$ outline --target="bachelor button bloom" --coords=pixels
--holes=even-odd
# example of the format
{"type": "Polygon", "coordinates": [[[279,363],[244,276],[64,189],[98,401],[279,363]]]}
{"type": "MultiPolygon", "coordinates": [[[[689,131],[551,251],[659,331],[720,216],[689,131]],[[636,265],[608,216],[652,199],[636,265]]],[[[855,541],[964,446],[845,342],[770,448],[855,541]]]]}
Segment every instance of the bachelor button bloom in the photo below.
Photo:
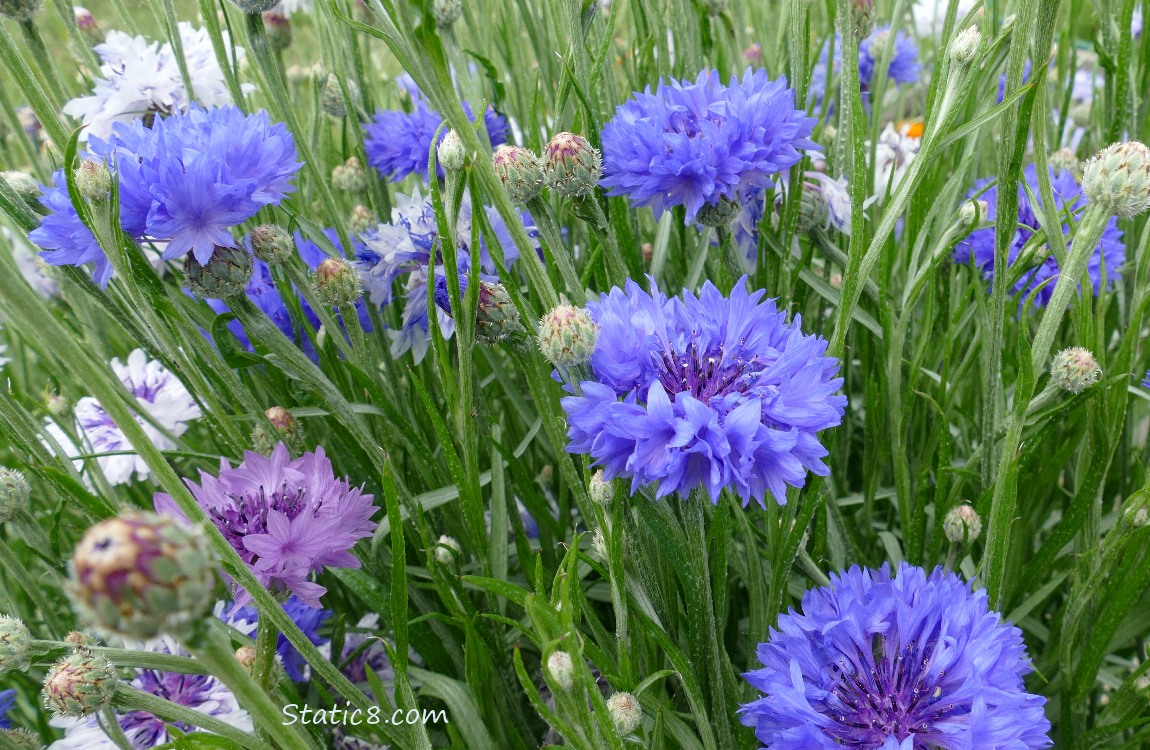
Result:
{"type": "Polygon", "coordinates": [[[888,193],[893,194],[907,172],[921,145],[921,128],[915,128],[913,123],[900,123],[897,128],[892,123],[888,123],[880,134],[874,153],[875,164],[872,199],[881,205],[888,193]]]}
{"type": "MultiPolygon", "coordinates": [[[[285,612],[301,630],[311,643],[317,646],[327,655],[330,650],[329,641],[317,632],[333,614],[330,610],[313,608],[296,596],[292,595],[282,605],[285,612]]],[[[294,682],[306,682],[310,674],[309,666],[304,658],[281,632],[277,639],[276,654],[288,677],[294,682]]],[[[229,624],[245,635],[255,638],[260,612],[253,606],[244,606],[223,616],[227,610],[226,604],[217,608],[216,614],[223,617],[229,624]]]]}
{"type": "MultiPolygon", "coordinates": [[[[140,669],[129,683],[131,687],[209,716],[244,731],[253,731],[250,715],[240,707],[234,695],[216,678],[210,675],[182,674],[140,669]]],[[[49,750],[118,750],[119,746],[102,729],[99,715],[94,714],[82,719],[53,719],[52,725],[64,729],[65,736],[51,745],[49,750]]],[[[145,750],[174,741],[176,737],[168,733],[169,724],[144,711],[117,713],[117,720],[134,749],[145,750]]],[[[142,644],[142,651],[187,656],[186,652],[172,638],[163,637],[142,644]]],[[[203,731],[189,725],[175,723],[176,728],[185,733],[203,731]]]]}
{"type": "Polygon", "coordinates": [[[16,697],[16,689],[8,689],[0,692],[0,729],[8,729],[12,727],[12,723],[8,715],[15,703],[16,697]]]}
{"type": "MultiPolygon", "coordinates": [[[[1115,218],[1110,217],[1096,249],[1088,262],[1087,270],[1095,295],[1103,289],[1103,277],[1107,288],[1118,281],[1120,268],[1125,260],[1124,243],[1115,218]]],[[[1014,292],[1028,295],[1036,290],[1034,305],[1041,308],[1048,303],[1054,289],[1059,270],[1057,259],[1045,248],[1041,248],[1038,265],[1025,273],[1014,287],[1014,292]]],[[[974,231],[957,245],[954,256],[956,263],[972,263],[989,281],[995,277],[994,260],[994,226],[974,231]]],[[[1062,232],[1068,236],[1070,227],[1065,218],[1067,213],[1077,214],[1087,202],[1072,173],[1065,171],[1056,173],[1051,168],[1050,173],[1056,212],[1063,218],[1062,232]]],[[[1030,238],[1039,230],[1039,221],[1024,188],[1018,186],[1019,204],[1015,234],[1008,250],[1008,263],[1013,264],[1030,238]]],[[[997,203],[997,186],[992,186],[979,197],[988,204],[984,221],[994,222],[997,203]]],[[[1034,195],[1038,195],[1036,166],[1030,165],[1024,171],[1025,181],[1034,195]]],[[[975,195],[988,184],[989,180],[979,180],[969,195],[975,195]]]]}
{"type": "MultiPolygon", "coordinates": [[[[358,540],[371,535],[376,525],[370,519],[377,509],[371,496],[334,475],[331,464],[321,447],[292,461],[286,447],[280,442],[269,456],[245,451],[244,461],[235,469],[223,458],[218,477],[202,472],[200,485],[184,480],[198,502],[263,585],[278,592],[291,591],[310,607],[320,608],[319,598],[327,589],[307,578],[327,566],[357,568],[361,563],[350,551],[358,540]]],[[[171,496],[158,492],[154,502],[159,512],[183,517],[171,496]]],[[[237,607],[251,602],[250,594],[240,588],[235,595],[237,607]]]]}
{"type": "Polygon", "coordinates": [[[772,82],[764,71],[747,69],[741,81],[734,78],[725,86],[716,71],[703,71],[694,82],[672,80],[669,84],[661,82],[653,94],[649,87],[618,107],[615,115],[602,131],[604,174],[601,184],[613,195],[629,195],[632,206],[649,206],[658,214],[670,206],[683,205],[690,223],[705,205],[717,205],[722,198],[738,202],[749,189],[767,187],[773,175],[789,168],[801,159],[801,149],[818,149],[808,137],[815,122],[794,106],[794,95],[783,78],[772,82]]]}
{"type": "MultiPolygon", "coordinates": [[[[94,48],[102,63],[91,95],[70,100],[62,109],[65,113],[83,122],[82,139],[93,135],[105,140],[111,136],[114,124],[184,111],[194,102],[209,108],[229,105],[233,102],[207,31],[181,21],[179,32],[193,91],[188,95],[176,55],[169,43],[150,42],[141,36],[132,36],[120,31],[109,31],[105,42],[94,48]]],[[[239,66],[246,53],[241,47],[228,50],[239,66]]],[[[223,31],[223,43],[230,48],[228,33],[223,31]]]]}
{"type": "Polygon", "coordinates": [[[1032,671],[1021,632],[989,609],[985,590],[974,591],[952,573],[939,568],[929,575],[922,569],[902,562],[893,578],[887,564],[877,571],[856,567],[831,577],[831,586],[806,592],[800,613],[783,614],[768,641],[758,646],[758,659],[764,666],[743,676],[765,696],[741,707],[741,721],[754,729],[765,750],[836,750],[847,745],[865,750],[1033,750],[1050,747],[1049,724],[1043,713],[1044,697],[1026,693],[1022,677],[1032,671]]]}
{"type": "MultiPolygon", "coordinates": [[[[371,124],[365,125],[366,135],[364,145],[368,162],[391,181],[400,181],[412,174],[421,175],[426,182],[428,178],[428,162],[432,142],[443,123],[443,118],[426,103],[420,90],[408,77],[400,82],[402,90],[411,96],[412,111],[377,111],[371,124]]],[[[489,105],[484,113],[484,124],[492,147],[505,143],[508,135],[508,122],[489,105]]],[[[475,120],[470,104],[463,102],[464,111],[470,120],[475,120]]],[[[444,175],[443,168],[437,165],[437,176],[442,179],[444,175]]],[[[444,129],[439,135],[438,146],[448,129],[444,129]]]]}
{"type": "MultiPolygon", "coordinates": [[[[398,358],[411,349],[416,363],[420,362],[428,349],[429,315],[427,300],[428,267],[434,265],[435,302],[438,327],[446,339],[454,333],[443,258],[437,248],[439,234],[432,202],[416,189],[409,196],[397,195],[391,224],[382,224],[362,235],[363,248],[359,253],[359,264],[365,292],[373,304],[383,306],[392,302],[396,280],[404,277],[405,304],[400,331],[390,331],[392,356],[398,358]]],[[[510,267],[519,255],[507,227],[496,210],[482,207],[495,237],[481,236],[479,249],[480,279],[497,283],[496,269],[489,251],[490,243],[495,242],[502,250],[504,267],[510,267]]],[[[471,251],[473,206],[469,195],[465,194],[459,210],[456,228],[457,254],[461,289],[466,289],[472,257],[471,251]]],[[[536,234],[531,216],[524,212],[521,217],[530,236],[536,234]]]]}
{"type": "MultiPolygon", "coordinates": [[[[187,430],[188,423],[202,416],[201,410],[184,385],[157,360],[149,360],[142,349],[135,349],[123,364],[117,357],[111,361],[111,367],[124,386],[136,399],[150,420],[135,416],[143,430],[159,450],[170,450],[178,447],[168,436],[179,437],[187,430]]],[[[102,405],[94,397],[85,397],[76,402],[74,412],[83,443],[93,453],[102,453],[133,450],[133,446],[102,405]]],[[[143,459],[134,453],[101,456],[96,459],[104,476],[113,485],[127,483],[134,477],[145,480],[149,475],[149,469],[143,459]]]]}
{"type": "MultiPolygon", "coordinates": [[[[917,58],[918,48],[914,41],[902,31],[897,31],[894,46],[887,72],[888,78],[898,84],[909,84],[917,81],[920,74],[920,66],[917,58]]],[[[891,31],[890,26],[883,26],[876,29],[859,44],[859,78],[864,92],[870,88],[875,67],[881,58],[891,31]]]]}
{"type": "MultiPolygon", "coordinates": [[[[849,191],[845,178],[833,178],[822,172],[811,170],[805,172],[798,229],[802,231],[831,228],[850,235],[851,207],[849,191]]],[[[752,188],[743,199],[739,212],[731,226],[734,239],[744,258],[746,271],[751,272],[756,268],[758,256],[759,226],[765,211],[766,191],[752,188]]],[[[774,207],[781,211],[790,180],[784,176],[777,181],[774,196],[774,207]]]]}
{"type": "Polygon", "coordinates": [[[797,315],[791,324],[761,290],[748,294],[741,279],[727,299],[708,281],[698,298],[685,290],[681,298],[668,298],[655,288],[650,295],[629,279],[625,289],[615,288],[587,307],[600,328],[599,345],[589,362],[595,379],[580,383],[581,394],[562,399],[570,426],[568,452],[592,455],[606,479],[630,477],[633,490],[654,482],[659,497],[678,492],[682,497],[701,486],[715,503],[723,489],[732,489],[747,505],[752,498],[763,505],[768,490],[781,505],[786,502],[786,485],[802,487],[808,471],[824,476],[830,471],[820,459],[828,453],[817,440],[818,431],[840,424],[847,398],[836,393],[842,384],[838,360],[824,355],[827,343],[823,338],[802,333],[797,315]]]}
{"type": "Polygon", "coordinates": [[[1144,388],[1150,390],[1150,369],[1148,369],[1143,379],[1139,384],[1144,388]]]}
{"type": "MultiPolygon", "coordinates": [[[[261,208],[278,203],[295,188],[289,182],[300,167],[292,136],[282,124],[271,124],[266,111],[248,115],[233,107],[205,110],[193,105],[188,112],[158,120],[149,128],[139,121],[117,125],[110,141],[91,138],[91,158],[111,164],[118,177],[120,199],[119,216],[122,229],[137,240],[166,241],[161,258],[171,261],[192,252],[201,265],[208,262],[216,246],[236,247],[231,228],[254,216],[261,208]]],[[[95,279],[104,286],[113,272],[105,255],[71,204],[63,171],[54,174],[54,186],[44,189],[41,202],[51,211],[28,237],[45,250],[40,254],[50,265],[96,264],[95,279]]]]}

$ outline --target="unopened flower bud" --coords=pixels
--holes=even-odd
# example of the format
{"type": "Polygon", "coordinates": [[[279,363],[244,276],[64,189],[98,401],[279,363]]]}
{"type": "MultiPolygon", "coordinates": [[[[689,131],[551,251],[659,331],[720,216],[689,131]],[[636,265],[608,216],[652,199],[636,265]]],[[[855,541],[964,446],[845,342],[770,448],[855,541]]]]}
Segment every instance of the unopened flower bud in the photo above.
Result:
{"type": "Polygon", "coordinates": [[[980,48],[982,39],[978,26],[972,25],[958,33],[951,42],[949,49],[950,58],[955,63],[961,66],[969,66],[976,58],[980,48]]]}
{"type": "Polygon", "coordinates": [[[75,170],[75,179],[76,187],[81,196],[92,202],[99,202],[107,200],[112,188],[112,174],[105,163],[91,159],[84,159],[75,170]]]}
{"type": "Polygon", "coordinates": [[[355,206],[350,213],[348,218],[349,228],[356,234],[361,234],[377,224],[377,219],[373,212],[365,206],[361,204],[355,206]]]}
{"type": "Polygon", "coordinates": [[[298,454],[303,448],[302,432],[298,422],[288,409],[280,406],[275,406],[268,409],[265,414],[270,425],[260,422],[252,431],[252,442],[254,450],[264,455],[270,455],[278,443],[282,442],[292,456],[298,454]]]}
{"type": "Polygon", "coordinates": [[[81,33],[89,43],[94,44],[101,42],[103,36],[95,17],[88,9],[80,6],[73,7],[75,21],[81,33]]]}
{"type": "Polygon", "coordinates": [[[72,409],[72,404],[65,397],[55,392],[45,395],[45,407],[50,415],[57,419],[62,419],[67,416],[72,409]]]}
{"type": "Polygon", "coordinates": [[[232,3],[243,12],[249,14],[254,14],[263,13],[270,10],[278,4],[281,0],[232,0],[232,3]]]}
{"type": "Polygon", "coordinates": [[[539,196],[544,181],[543,170],[539,160],[535,155],[526,149],[516,146],[502,145],[493,154],[493,165],[496,173],[512,201],[518,203],[526,203],[539,196]]]}
{"type": "Polygon", "coordinates": [[[442,29],[447,29],[454,25],[462,15],[463,9],[461,0],[433,0],[433,14],[435,18],[437,26],[442,29]]]}
{"type": "Polygon", "coordinates": [[[20,22],[29,21],[39,11],[43,0],[0,0],[0,14],[8,17],[20,22]]]}
{"type": "Polygon", "coordinates": [[[557,368],[567,368],[584,364],[589,361],[598,341],[599,328],[585,308],[568,305],[561,305],[554,308],[544,315],[539,324],[538,337],[539,347],[546,358],[557,368]]]}
{"type": "Polygon", "coordinates": [[[275,265],[287,261],[295,254],[295,244],[293,238],[284,230],[278,226],[265,224],[257,226],[251,230],[249,237],[250,246],[256,258],[270,265],[275,265]]]}
{"type": "Polygon", "coordinates": [[[467,164],[467,151],[458,133],[454,130],[449,130],[444,136],[437,148],[437,156],[438,162],[446,172],[456,172],[462,170],[467,164]]]}
{"type": "Polygon", "coordinates": [[[65,638],[65,642],[76,647],[89,647],[96,644],[96,639],[90,635],[81,631],[71,631],[65,638]]]}
{"type": "Polygon", "coordinates": [[[19,511],[28,507],[31,490],[29,483],[25,477],[20,471],[0,466],[0,523],[6,522],[12,519],[19,511]]]}
{"type": "Polygon", "coordinates": [[[447,566],[453,564],[456,559],[461,553],[461,548],[458,542],[452,537],[445,535],[441,535],[436,544],[433,551],[436,561],[441,565],[447,566]]]}
{"type": "Polygon", "coordinates": [[[981,535],[982,523],[981,519],[973,507],[967,504],[963,504],[951,509],[944,518],[943,529],[947,539],[952,543],[973,543],[981,535]]]}
{"type": "Polygon", "coordinates": [[[632,694],[625,692],[618,692],[611,696],[606,703],[609,715],[621,738],[631,734],[640,726],[642,717],[642,710],[638,701],[632,694]]]}
{"type": "Polygon", "coordinates": [[[70,718],[81,718],[98,712],[109,705],[119,682],[119,678],[112,663],[104,657],[96,655],[86,649],[82,649],[64,657],[53,665],[46,676],[42,690],[44,705],[58,716],[70,718]]]}
{"type": "Polygon", "coordinates": [[[1051,365],[1051,376],[1054,383],[1061,389],[1077,394],[1098,381],[1102,373],[1100,368],[1091,352],[1081,347],[1073,347],[1064,350],[1055,355],[1051,365]]]}
{"type": "Polygon", "coordinates": [[[961,205],[959,213],[959,218],[960,222],[963,227],[972,228],[982,221],[983,218],[987,216],[989,205],[985,200],[967,200],[961,205]]]}
{"type": "Polygon", "coordinates": [[[1112,144],[1084,164],[1082,184],[1084,192],[1090,202],[1098,205],[1110,213],[1123,218],[1132,217],[1150,208],[1150,150],[1139,141],[1112,144]]]}
{"type": "Polygon", "coordinates": [[[830,211],[825,195],[818,185],[809,182],[804,184],[801,196],[797,229],[801,232],[807,232],[826,227],[829,221],[830,211]]]}
{"type": "Polygon", "coordinates": [[[1072,149],[1066,148],[1062,148],[1050,156],[1049,161],[1051,167],[1058,173],[1065,171],[1077,176],[1081,168],[1081,163],[1072,149]]]}
{"type": "Polygon", "coordinates": [[[280,8],[276,7],[263,14],[263,22],[269,44],[273,50],[284,51],[292,45],[293,37],[291,22],[280,8]]]}
{"type": "Polygon", "coordinates": [[[751,65],[757,65],[761,63],[762,57],[762,48],[760,43],[754,42],[747,47],[743,52],[742,55],[745,62],[751,65]]]}
{"type": "Polygon", "coordinates": [[[249,645],[238,647],[235,652],[235,657],[238,663],[247,670],[251,670],[256,660],[256,647],[249,645]]]}
{"type": "Polygon", "coordinates": [[[339,81],[334,74],[329,74],[326,79],[321,98],[321,108],[325,113],[334,118],[341,118],[347,115],[347,105],[339,81]]]}
{"type": "Polygon", "coordinates": [[[332,184],[338,190],[351,193],[362,193],[367,187],[366,175],[358,158],[352,155],[344,164],[336,166],[332,172],[332,184]]]}
{"type": "Polygon", "coordinates": [[[0,615],[0,674],[12,670],[20,672],[26,671],[29,667],[32,638],[30,632],[22,620],[5,615],[0,615]]]}
{"type": "Polygon", "coordinates": [[[592,537],[592,550],[596,557],[601,561],[606,562],[608,558],[608,551],[606,539],[602,528],[596,528],[592,537]]]}
{"type": "MultiPolygon", "coordinates": [[[[855,28],[856,38],[860,40],[865,39],[871,32],[874,26],[874,0],[850,0],[850,19],[855,28]]],[[[881,49],[881,44],[876,44],[873,49],[881,49]]]]}
{"type": "Polygon", "coordinates": [[[564,692],[569,691],[574,683],[574,665],[570,654],[564,651],[553,651],[547,660],[547,669],[548,675],[553,683],[564,692]]]}
{"type": "Polygon", "coordinates": [[[39,204],[38,200],[42,193],[40,187],[32,176],[24,172],[18,171],[5,171],[0,173],[0,179],[4,180],[11,189],[31,208],[35,209],[39,204]]]}
{"type": "Polygon", "coordinates": [[[0,730],[0,748],[7,750],[43,750],[44,747],[37,735],[27,729],[19,728],[9,729],[0,730]]]}
{"type": "Polygon", "coordinates": [[[703,4],[708,15],[713,16],[721,16],[727,9],[729,4],[729,0],[703,0],[703,4]]]}
{"type": "Polygon", "coordinates": [[[326,306],[340,308],[352,306],[362,296],[362,288],[359,273],[351,263],[342,258],[329,257],[323,260],[316,269],[313,276],[314,289],[318,300],[326,306]]]}
{"type": "Polygon", "coordinates": [[[476,316],[475,338],[483,343],[496,344],[524,331],[518,311],[502,283],[480,280],[480,288],[476,316]]]}
{"type": "Polygon", "coordinates": [[[651,263],[653,259],[653,255],[654,247],[652,243],[648,242],[643,242],[641,246],[641,255],[644,263],[651,263]]]}
{"type": "Polygon", "coordinates": [[[225,298],[243,293],[253,274],[253,264],[251,256],[243,248],[231,248],[216,246],[214,251],[207,264],[201,264],[192,252],[186,256],[184,264],[185,281],[188,288],[200,298],[225,298]]]}
{"type": "Polygon", "coordinates": [[[583,136],[567,132],[561,132],[552,137],[545,148],[546,162],[546,185],[566,198],[579,198],[592,194],[599,182],[602,172],[602,158],[600,152],[592,146],[583,136]]]}
{"type": "Polygon", "coordinates": [[[697,220],[705,226],[717,228],[722,227],[728,227],[737,217],[741,209],[739,201],[721,196],[718,202],[704,204],[697,214],[697,220]]]}
{"type": "Polygon", "coordinates": [[[88,624],[105,632],[140,640],[167,633],[180,637],[208,612],[215,601],[216,565],[208,542],[201,529],[155,513],[137,512],[101,521],[87,531],[74,551],[69,568],[69,579],[66,588],[81,619],[88,624]]]}
{"type": "Polygon", "coordinates": [[[610,480],[605,480],[603,470],[599,469],[592,476],[589,482],[589,493],[593,501],[604,507],[609,507],[613,501],[614,493],[614,482],[610,480]]]}

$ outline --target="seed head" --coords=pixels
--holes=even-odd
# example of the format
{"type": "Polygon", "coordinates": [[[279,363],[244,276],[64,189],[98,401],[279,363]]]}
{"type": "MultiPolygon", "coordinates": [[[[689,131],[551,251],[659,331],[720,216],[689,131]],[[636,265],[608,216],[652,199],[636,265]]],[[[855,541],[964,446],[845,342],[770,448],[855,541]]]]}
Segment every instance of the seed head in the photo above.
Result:
{"type": "Polygon", "coordinates": [[[42,695],[44,705],[59,717],[80,718],[99,712],[110,703],[119,681],[114,665],[106,658],[94,655],[89,649],[79,649],[54,664],[49,671],[43,684],[42,695]]]}
{"type": "Polygon", "coordinates": [[[1098,205],[1118,217],[1127,218],[1140,214],[1150,207],[1150,150],[1139,141],[1112,144],[1085,163],[1083,171],[1083,190],[1090,202],[1098,205]]]}
{"type": "Polygon", "coordinates": [[[493,154],[493,165],[496,173],[512,201],[519,203],[526,203],[539,196],[544,180],[543,169],[538,157],[526,149],[516,146],[502,145],[493,154]]]}
{"type": "Polygon", "coordinates": [[[618,732],[621,737],[629,735],[639,728],[642,718],[642,710],[640,704],[632,694],[625,692],[618,692],[611,696],[606,703],[610,717],[618,732]]]}
{"type": "Polygon", "coordinates": [[[352,306],[363,294],[359,272],[351,263],[344,259],[331,257],[322,261],[314,273],[313,279],[318,300],[326,306],[340,308],[352,306]]]}
{"type": "Polygon", "coordinates": [[[572,688],[574,680],[574,666],[571,656],[565,651],[558,650],[551,653],[547,660],[547,671],[552,683],[566,693],[572,688]]]}
{"type": "Polygon", "coordinates": [[[253,274],[253,264],[251,256],[242,248],[228,248],[217,245],[207,264],[201,264],[191,252],[186,256],[184,266],[185,281],[188,288],[200,298],[225,298],[243,293],[253,274]]]}
{"type": "Polygon", "coordinates": [[[602,158],[600,152],[592,146],[583,136],[567,132],[562,132],[555,135],[548,143],[545,150],[546,157],[545,176],[547,186],[566,198],[579,198],[592,194],[596,187],[602,174],[602,158]]]}
{"type": "Polygon", "coordinates": [[[263,23],[271,48],[282,52],[291,46],[293,39],[292,26],[290,21],[279,7],[267,11],[263,15],[263,23]]]}
{"type": "Polygon", "coordinates": [[[962,504],[950,510],[944,518],[943,527],[947,539],[952,543],[972,543],[980,536],[982,528],[981,519],[973,507],[967,504],[962,504]]]}
{"type": "Polygon", "coordinates": [[[23,672],[29,668],[32,637],[28,629],[22,620],[5,615],[0,615],[0,674],[12,670],[23,672]]]}
{"type": "Polygon", "coordinates": [[[1101,370],[1091,352],[1081,347],[1071,347],[1060,352],[1054,357],[1051,367],[1051,376],[1055,384],[1061,389],[1077,394],[1098,381],[1102,374],[1101,370]]]}
{"type": "Polygon", "coordinates": [[[585,308],[568,305],[560,305],[545,314],[539,323],[538,338],[539,347],[546,358],[557,368],[566,368],[586,364],[597,346],[599,328],[585,308]]]}

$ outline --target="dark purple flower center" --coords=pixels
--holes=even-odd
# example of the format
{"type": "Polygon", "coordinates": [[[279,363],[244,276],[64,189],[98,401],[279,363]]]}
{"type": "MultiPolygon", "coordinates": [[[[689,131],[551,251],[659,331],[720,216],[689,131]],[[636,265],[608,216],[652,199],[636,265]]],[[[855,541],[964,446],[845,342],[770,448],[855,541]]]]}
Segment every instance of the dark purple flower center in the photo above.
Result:
{"type": "Polygon", "coordinates": [[[231,502],[229,507],[210,509],[209,516],[231,545],[250,566],[260,558],[244,546],[243,539],[250,534],[263,534],[268,532],[267,518],[270,511],[275,510],[284,514],[292,521],[302,512],[306,504],[304,488],[290,489],[285,485],[269,495],[262,486],[258,492],[244,495],[227,495],[231,502]]]}
{"type": "Polygon", "coordinates": [[[842,657],[832,668],[837,683],[827,701],[827,710],[838,722],[822,729],[824,733],[845,747],[878,748],[891,736],[901,741],[912,734],[921,735],[931,733],[938,721],[967,710],[945,701],[941,686],[942,672],[933,677],[928,674],[930,662],[914,642],[894,654],[888,654],[886,638],[876,635],[872,642],[873,654],[856,653],[854,664],[842,657]]]}
{"type": "MultiPolygon", "coordinates": [[[[132,683],[143,692],[189,707],[199,706],[210,700],[214,681],[212,677],[205,675],[181,674],[143,670],[132,683]]],[[[120,717],[120,724],[125,733],[138,732],[132,739],[137,747],[150,748],[167,740],[165,723],[151,714],[143,711],[135,711],[120,717]]],[[[176,727],[185,733],[194,731],[194,727],[175,722],[176,727]]]]}
{"type": "Polygon", "coordinates": [[[684,391],[702,402],[709,403],[713,398],[746,391],[754,382],[756,375],[754,368],[756,357],[747,360],[737,356],[732,357],[721,346],[701,351],[696,340],[692,340],[684,352],[675,351],[668,343],[661,352],[652,352],[651,357],[660,383],[669,397],[684,391]]]}

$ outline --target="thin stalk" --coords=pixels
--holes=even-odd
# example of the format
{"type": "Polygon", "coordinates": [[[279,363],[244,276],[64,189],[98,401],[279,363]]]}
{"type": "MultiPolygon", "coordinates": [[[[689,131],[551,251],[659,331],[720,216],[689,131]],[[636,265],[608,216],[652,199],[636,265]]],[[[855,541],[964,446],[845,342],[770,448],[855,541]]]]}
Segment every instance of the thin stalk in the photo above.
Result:
{"type": "Polygon", "coordinates": [[[116,690],[112,703],[118,708],[125,711],[144,711],[168,723],[195,726],[218,735],[235,743],[246,750],[273,750],[272,746],[260,739],[212,716],[129,686],[121,684],[116,690]]]}
{"type": "Polygon", "coordinates": [[[0,541],[0,565],[4,566],[12,577],[18,581],[25,592],[40,610],[45,623],[52,634],[60,634],[67,632],[67,628],[61,619],[58,612],[51,604],[45,595],[42,584],[35,581],[27,570],[11,550],[6,541],[0,541]]]}
{"type": "Polygon", "coordinates": [[[61,107],[68,97],[52,63],[54,56],[49,53],[37,26],[34,20],[28,20],[20,23],[21,28],[25,41],[29,48],[30,56],[36,59],[46,85],[51,95],[61,107]]]}
{"type": "Polygon", "coordinates": [[[573,257],[563,241],[558,222],[550,206],[540,196],[527,203],[527,207],[535,221],[557,267],[569,294],[575,295],[574,304],[581,305],[585,300],[585,291],[574,266],[573,257]]]}
{"type": "MultiPolygon", "coordinates": [[[[207,674],[205,667],[193,658],[158,652],[141,651],[128,649],[94,646],[88,646],[88,650],[107,659],[119,667],[146,669],[183,674],[207,674]]],[[[72,650],[74,646],[66,642],[51,640],[33,640],[30,645],[30,650],[37,654],[46,655],[61,649],[72,650]]]]}

